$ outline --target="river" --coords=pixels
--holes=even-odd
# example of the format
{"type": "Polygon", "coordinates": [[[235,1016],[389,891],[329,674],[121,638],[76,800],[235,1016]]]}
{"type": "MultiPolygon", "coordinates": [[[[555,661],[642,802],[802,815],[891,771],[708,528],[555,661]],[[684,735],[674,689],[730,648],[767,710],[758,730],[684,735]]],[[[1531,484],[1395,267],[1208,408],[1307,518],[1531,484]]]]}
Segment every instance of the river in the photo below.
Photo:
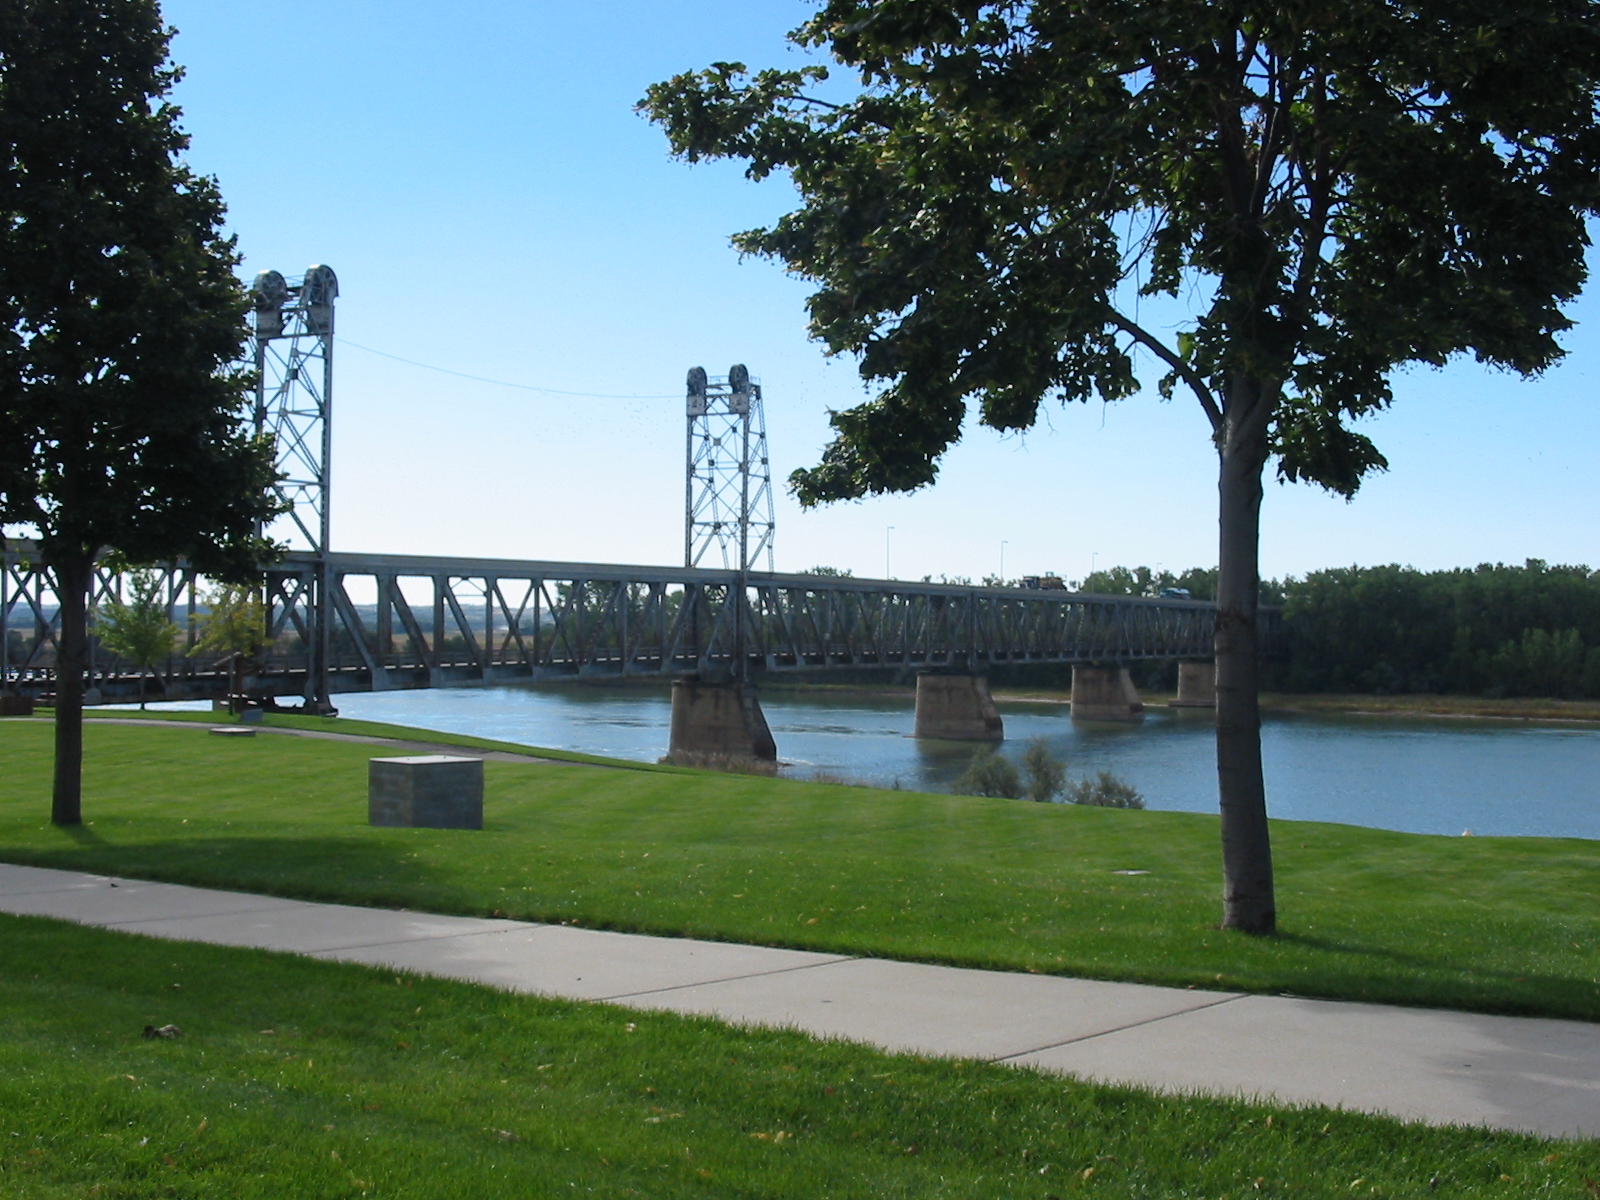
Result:
{"type": "MultiPolygon", "coordinates": [[[[1329,821],[1418,833],[1600,837],[1600,727],[1496,720],[1308,715],[1269,715],[1263,726],[1263,749],[1270,813],[1277,818],[1329,821]]],[[[666,690],[568,685],[410,691],[338,696],[337,703],[345,716],[651,762],[667,748],[670,702],[666,690]]],[[[946,792],[973,754],[968,744],[920,742],[912,738],[912,698],[772,690],[761,698],[787,776],[804,779],[821,775],[890,787],[946,792]]],[[[1154,709],[1138,724],[1074,723],[1064,704],[1001,703],[1008,738],[1002,752],[1019,756],[1026,739],[1043,736],[1074,775],[1110,769],[1138,789],[1153,810],[1216,811],[1212,724],[1209,711],[1154,709]]]]}

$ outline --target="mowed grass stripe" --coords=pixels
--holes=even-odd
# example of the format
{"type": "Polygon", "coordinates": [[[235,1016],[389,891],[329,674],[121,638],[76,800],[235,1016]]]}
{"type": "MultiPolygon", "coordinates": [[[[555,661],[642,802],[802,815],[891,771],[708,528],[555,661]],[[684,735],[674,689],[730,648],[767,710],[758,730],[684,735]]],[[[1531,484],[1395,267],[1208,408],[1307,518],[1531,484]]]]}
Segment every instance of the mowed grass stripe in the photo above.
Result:
{"type": "Polygon", "coordinates": [[[484,832],[373,829],[366,826],[366,745],[281,737],[223,740],[186,728],[88,725],[83,829],[62,831],[47,824],[52,728],[44,723],[0,721],[0,859],[324,900],[545,921],[983,967],[1595,1020],[1600,1018],[1600,845],[1582,840],[1425,837],[1326,824],[1275,823],[1282,936],[1260,940],[1218,931],[1218,822],[1208,815],[1104,810],[832,786],[697,772],[612,771],[489,762],[484,832]]]}
{"type": "Polygon", "coordinates": [[[882,1053],[782,1031],[736,1029],[708,1020],[509,995],[465,984],[262,952],[161,941],[32,918],[0,917],[0,1193],[10,1197],[296,1197],[554,1197],[558,1196],[1031,1198],[1090,1196],[1502,1197],[1583,1195],[1583,1179],[1600,1174],[1600,1144],[1421,1126],[1347,1113],[1216,1100],[1167,1098],[1003,1067],[882,1053]],[[142,1038],[146,1024],[180,1028],[174,1040],[142,1038]]]}

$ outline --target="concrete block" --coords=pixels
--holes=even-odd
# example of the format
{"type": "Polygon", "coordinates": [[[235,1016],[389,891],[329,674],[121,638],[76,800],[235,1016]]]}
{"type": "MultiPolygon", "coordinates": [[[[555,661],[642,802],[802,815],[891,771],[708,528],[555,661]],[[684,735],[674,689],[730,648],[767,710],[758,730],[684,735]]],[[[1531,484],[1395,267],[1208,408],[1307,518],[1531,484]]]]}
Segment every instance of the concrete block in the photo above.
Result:
{"type": "Polygon", "coordinates": [[[922,674],[917,679],[914,737],[921,739],[1000,741],[1004,738],[1003,723],[991,696],[986,678],[980,676],[922,674]]]}
{"type": "Polygon", "coordinates": [[[1118,667],[1077,665],[1072,669],[1071,717],[1081,720],[1142,720],[1144,713],[1144,705],[1127,669],[1118,667]]]}
{"type": "Polygon", "coordinates": [[[442,754],[369,759],[369,824],[375,826],[462,829],[483,829],[483,760],[442,754]]]}
{"type": "Polygon", "coordinates": [[[1200,662],[1183,662],[1178,665],[1178,686],[1177,697],[1169,704],[1174,707],[1214,708],[1216,704],[1215,671],[1215,661],[1200,662]]]}
{"type": "Polygon", "coordinates": [[[687,678],[673,681],[670,735],[670,752],[713,755],[774,761],[777,757],[776,746],[753,689],[741,683],[708,683],[687,678]]]}

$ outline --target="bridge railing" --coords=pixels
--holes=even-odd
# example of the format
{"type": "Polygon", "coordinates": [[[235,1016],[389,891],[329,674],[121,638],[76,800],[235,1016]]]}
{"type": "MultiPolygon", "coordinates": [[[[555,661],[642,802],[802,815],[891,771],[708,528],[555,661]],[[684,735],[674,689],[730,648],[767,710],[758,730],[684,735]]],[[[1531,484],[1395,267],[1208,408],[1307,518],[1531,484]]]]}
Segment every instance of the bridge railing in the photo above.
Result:
{"type": "MultiPolygon", "coordinates": [[[[322,558],[293,552],[265,570],[266,647],[246,667],[245,690],[264,697],[313,695],[324,673],[328,692],[604,677],[720,676],[846,668],[942,669],[972,671],[1016,663],[1123,663],[1155,659],[1210,658],[1215,610],[1209,602],[822,576],[604,564],[335,553],[322,558]]],[[[0,667],[7,685],[42,694],[54,688],[54,596],[27,543],[8,543],[0,579],[0,607],[8,637],[0,667]]],[[[231,664],[195,654],[195,616],[204,606],[194,573],[181,563],[160,569],[167,612],[184,631],[158,675],[167,696],[218,696],[227,692],[231,664]]],[[[91,682],[106,699],[130,696],[137,671],[97,648],[91,682]]],[[[115,596],[121,582],[104,570],[95,579],[96,598],[115,596]]],[[[1277,615],[1265,613],[1269,633],[1277,615]]]]}

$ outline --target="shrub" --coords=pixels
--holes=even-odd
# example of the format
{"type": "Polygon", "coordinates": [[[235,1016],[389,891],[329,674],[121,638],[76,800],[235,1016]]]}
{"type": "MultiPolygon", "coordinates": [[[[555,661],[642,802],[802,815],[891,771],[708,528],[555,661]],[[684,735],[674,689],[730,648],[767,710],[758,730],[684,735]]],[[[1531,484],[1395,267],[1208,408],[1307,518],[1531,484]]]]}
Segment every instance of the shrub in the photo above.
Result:
{"type": "Polygon", "coordinates": [[[1145,809],[1145,799],[1132,786],[1109,771],[1101,771],[1096,778],[1083,777],[1065,787],[1065,797],[1068,803],[1128,809],[1145,809]]]}
{"type": "Polygon", "coordinates": [[[662,764],[728,773],[774,777],[778,773],[779,765],[776,761],[759,759],[751,757],[693,751],[675,751],[657,760],[662,764]]]}
{"type": "Polygon", "coordinates": [[[1017,799],[1023,795],[1023,784],[1015,765],[998,754],[992,746],[984,746],[977,751],[967,769],[953,784],[953,790],[956,794],[1017,799]]]}
{"type": "Polygon", "coordinates": [[[1025,793],[1027,800],[1038,802],[1051,802],[1063,791],[1066,781],[1066,765],[1051,753],[1046,739],[1041,736],[1029,740],[1023,755],[1023,768],[1027,778],[1025,793]]]}

